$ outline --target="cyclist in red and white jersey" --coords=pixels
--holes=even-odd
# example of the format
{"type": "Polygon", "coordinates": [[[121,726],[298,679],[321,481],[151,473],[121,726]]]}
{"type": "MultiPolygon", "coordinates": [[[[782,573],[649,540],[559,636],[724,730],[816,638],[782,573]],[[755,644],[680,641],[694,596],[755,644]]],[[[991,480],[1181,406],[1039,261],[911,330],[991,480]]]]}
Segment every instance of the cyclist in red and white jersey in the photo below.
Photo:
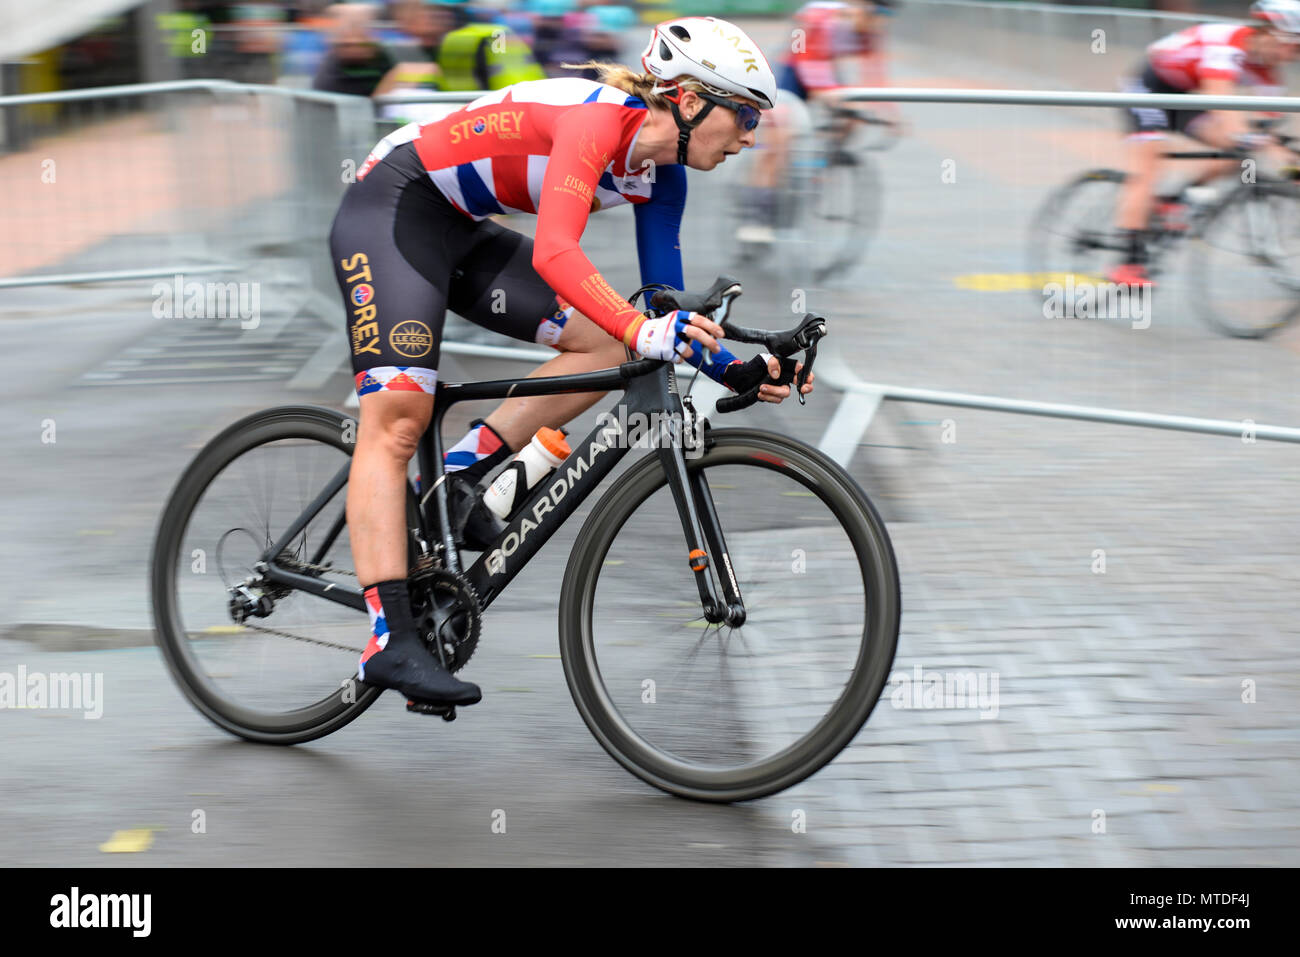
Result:
{"type": "MultiPolygon", "coordinates": [[[[346,503],[352,551],[371,617],[371,639],[361,659],[358,678],[425,704],[469,704],[481,699],[478,687],[448,674],[417,633],[409,602],[404,507],[408,463],[432,415],[443,319],[447,308],[484,327],[560,351],[533,376],[576,374],[620,364],[629,348],[647,358],[689,362],[736,392],[761,384],[760,398],[779,403],[790,391],[769,381],[781,373],[778,360],[760,356],[743,363],[718,344],[723,329],[705,316],[680,311],[659,318],[641,314],[619,295],[587,258],[579,243],[590,213],[623,204],[633,205],[642,282],[683,286],[679,232],[686,195],[686,167],[709,171],[754,142],[761,111],[773,107],[777,81],[757,45],[733,24],[712,17],[670,20],[656,27],[642,59],[643,73],[612,64],[592,64],[603,82],[574,77],[522,82],[494,92],[431,124],[405,126],[380,142],[361,166],[335,217],[329,241],[343,298],[361,414],[346,503]],[[538,215],[535,240],[504,227],[490,217],[511,212],[538,215]]],[[[447,452],[448,482],[470,490],[544,426],[560,427],[600,399],[599,393],[508,399],[447,452]]]]}
{"type": "MultiPolygon", "coordinates": [[[[884,39],[886,18],[892,13],[892,0],[814,0],[799,8],[793,16],[789,51],[783,58],[778,74],[778,97],[770,130],[757,157],[745,208],[754,221],[741,224],[736,235],[742,242],[771,243],[775,237],[773,230],[779,205],[779,194],[791,148],[812,136],[814,123],[807,104],[836,102],[838,91],[853,87],[886,85],[884,39]]],[[[886,112],[897,114],[893,103],[885,105],[886,112]]]]}
{"type": "Polygon", "coordinates": [[[788,90],[803,100],[809,100],[845,87],[884,85],[883,49],[886,18],[893,12],[891,3],[883,0],[815,0],[795,11],[790,51],[783,59],[778,78],[779,89],[788,90]]]}
{"type": "MultiPolygon", "coordinates": [[[[1195,26],[1168,36],[1149,46],[1139,74],[1126,82],[1125,91],[1138,93],[1228,95],[1252,92],[1270,96],[1283,92],[1277,68],[1294,58],[1300,38],[1300,0],[1259,0],[1251,6],[1252,24],[1211,23],[1195,26]]],[[[1145,234],[1154,204],[1156,183],[1164,168],[1164,141],[1169,131],[1185,134],[1215,147],[1259,150],[1282,166],[1290,162],[1290,156],[1264,135],[1249,132],[1250,113],[1242,111],[1200,111],[1131,107],[1124,110],[1129,125],[1128,168],[1119,203],[1117,225],[1125,239],[1124,261],[1109,272],[1109,278],[1116,283],[1147,284],[1145,234]]],[[[1202,183],[1234,171],[1237,160],[1211,160],[1203,164],[1191,184],[1202,183]]],[[[1172,196],[1158,201],[1172,203],[1172,196]]]]}

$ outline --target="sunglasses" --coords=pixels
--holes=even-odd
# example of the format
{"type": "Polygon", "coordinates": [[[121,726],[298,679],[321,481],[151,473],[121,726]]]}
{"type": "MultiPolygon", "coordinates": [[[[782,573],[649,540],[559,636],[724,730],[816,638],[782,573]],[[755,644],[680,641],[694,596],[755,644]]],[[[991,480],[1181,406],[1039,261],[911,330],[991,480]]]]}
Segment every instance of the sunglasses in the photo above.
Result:
{"type": "Polygon", "coordinates": [[[744,131],[753,131],[759,124],[761,117],[760,110],[748,104],[739,103],[702,91],[697,91],[697,95],[711,103],[726,107],[735,113],[735,120],[738,128],[744,131]]]}

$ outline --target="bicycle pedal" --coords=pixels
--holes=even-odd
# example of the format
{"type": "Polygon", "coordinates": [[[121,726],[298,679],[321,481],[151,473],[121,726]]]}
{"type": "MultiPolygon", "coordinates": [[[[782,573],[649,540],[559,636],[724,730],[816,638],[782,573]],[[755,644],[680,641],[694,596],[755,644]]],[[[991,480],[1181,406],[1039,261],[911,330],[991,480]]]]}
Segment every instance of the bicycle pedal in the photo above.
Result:
{"type": "Polygon", "coordinates": [[[449,705],[418,701],[407,699],[406,708],[409,712],[423,714],[440,716],[446,721],[454,721],[456,717],[456,710],[454,705],[449,705]]]}

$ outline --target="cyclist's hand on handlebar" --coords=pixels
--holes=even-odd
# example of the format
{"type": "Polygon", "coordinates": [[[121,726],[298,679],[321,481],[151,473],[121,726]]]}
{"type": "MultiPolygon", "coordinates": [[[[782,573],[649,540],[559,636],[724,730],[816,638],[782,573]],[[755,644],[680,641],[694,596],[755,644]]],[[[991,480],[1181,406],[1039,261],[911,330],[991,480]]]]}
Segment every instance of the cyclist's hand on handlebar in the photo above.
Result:
{"type": "MultiPolygon", "coordinates": [[[[791,395],[791,386],[787,384],[765,384],[760,386],[758,397],[760,401],[779,403],[791,395]]],[[[767,355],[767,362],[769,378],[778,381],[782,380],[781,361],[774,356],[767,355]]],[[[814,387],[815,373],[810,373],[808,380],[802,388],[802,393],[806,395],[812,392],[814,387]]],[[[803,367],[803,362],[795,362],[793,376],[797,376],[803,367]]]]}
{"type": "MultiPolygon", "coordinates": [[[[789,385],[803,368],[803,363],[791,359],[781,360],[774,356],[764,353],[745,362],[734,363],[724,374],[724,384],[738,394],[748,393],[755,385],[759,386],[757,399],[778,404],[791,394],[789,385]]],[[[810,374],[809,379],[801,391],[806,395],[812,391],[815,374],[810,374]]]]}
{"type": "Polygon", "coordinates": [[[677,310],[665,315],[646,319],[636,332],[634,348],[637,353],[646,358],[675,361],[702,349],[716,354],[721,348],[717,340],[724,336],[721,326],[701,314],[677,310]]]}

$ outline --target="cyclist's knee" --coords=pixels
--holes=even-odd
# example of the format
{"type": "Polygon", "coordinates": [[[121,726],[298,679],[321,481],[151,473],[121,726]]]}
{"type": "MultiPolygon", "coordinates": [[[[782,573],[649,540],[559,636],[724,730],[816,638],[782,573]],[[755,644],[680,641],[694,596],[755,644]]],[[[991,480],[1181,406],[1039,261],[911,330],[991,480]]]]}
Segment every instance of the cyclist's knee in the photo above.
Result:
{"type": "Polygon", "coordinates": [[[389,392],[361,397],[361,419],[357,439],[381,454],[405,462],[414,455],[420,438],[428,426],[432,414],[433,396],[421,393],[397,393],[389,392]]]}

